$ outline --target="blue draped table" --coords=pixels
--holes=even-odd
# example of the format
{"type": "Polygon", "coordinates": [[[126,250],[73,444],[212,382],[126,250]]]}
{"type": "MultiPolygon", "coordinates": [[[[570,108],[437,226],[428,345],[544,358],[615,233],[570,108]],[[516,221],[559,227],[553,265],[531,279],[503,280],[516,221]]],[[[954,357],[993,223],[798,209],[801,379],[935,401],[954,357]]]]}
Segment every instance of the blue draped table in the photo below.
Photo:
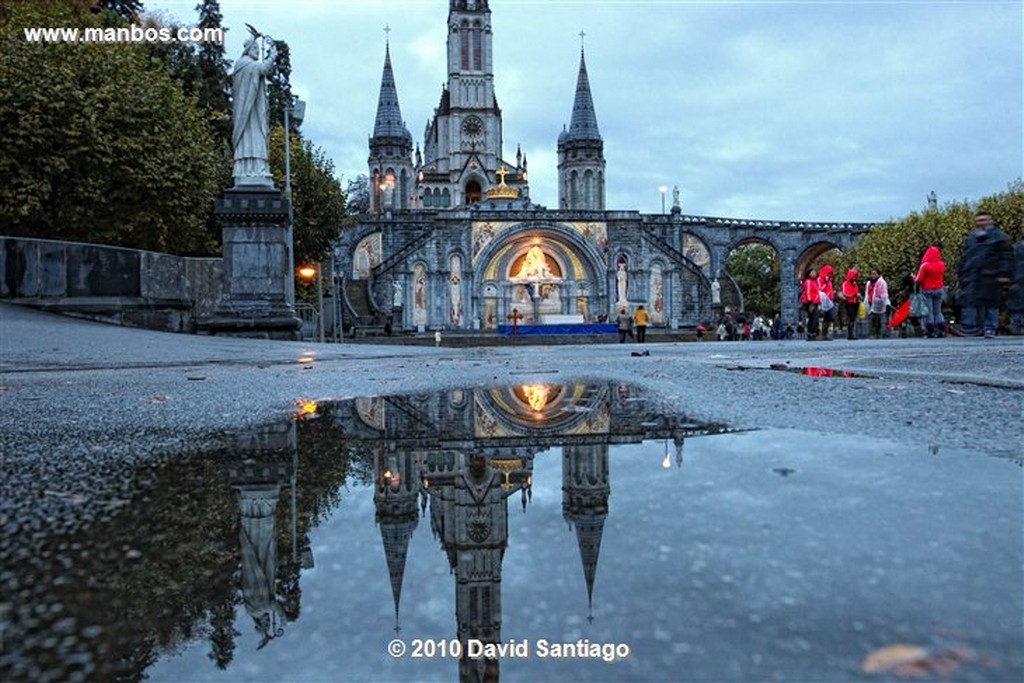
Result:
{"type": "MultiPolygon", "coordinates": [[[[594,324],[559,324],[537,325],[519,325],[517,329],[517,336],[573,335],[586,335],[617,334],[617,327],[614,323],[594,324]]],[[[498,334],[502,336],[513,336],[513,325],[499,325],[497,329],[498,334]]]]}

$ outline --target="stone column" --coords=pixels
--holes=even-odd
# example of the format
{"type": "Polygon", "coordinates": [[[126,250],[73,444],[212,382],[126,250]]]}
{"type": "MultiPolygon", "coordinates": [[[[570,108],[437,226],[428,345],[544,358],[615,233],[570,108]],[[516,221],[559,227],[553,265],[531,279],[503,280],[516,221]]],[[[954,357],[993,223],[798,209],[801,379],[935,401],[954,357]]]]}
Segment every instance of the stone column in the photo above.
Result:
{"type": "Polygon", "coordinates": [[[222,229],[225,288],[223,296],[213,314],[198,321],[198,333],[207,334],[297,340],[301,323],[287,297],[288,278],[293,277],[289,267],[288,220],[288,203],[276,188],[250,185],[243,185],[228,189],[216,203],[216,214],[222,229]]]}

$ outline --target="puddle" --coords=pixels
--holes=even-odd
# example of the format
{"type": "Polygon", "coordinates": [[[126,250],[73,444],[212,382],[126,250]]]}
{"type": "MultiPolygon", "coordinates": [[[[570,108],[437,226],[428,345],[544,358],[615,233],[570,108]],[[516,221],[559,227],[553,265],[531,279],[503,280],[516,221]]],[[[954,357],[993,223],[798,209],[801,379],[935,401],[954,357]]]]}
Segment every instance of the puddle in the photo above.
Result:
{"type": "Polygon", "coordinates": [[[1016,680],[1022,676],[1020,469],[1007,459],[876,439],[779,430],[744,432],[667,413],[635,387],[599,384],[531,385],[323,403],[298,401],[293,419],[236,437],[234,447],[143,468],[109,520],[75,535],[40,530],[34,553],[2,558],[5,644],[0,663],[3,680],[294,681],[665,680],[667,671],[684,671],[691,680],[862,680],[858,668],[871,651],[907,642],[927,652],[961,651],[956,680],[1016,680]],[[471,646],[482,656],[459,658],[471,646]]]}
{"type": "Polygon", "coordinates": [[[844,378],[863,378],[874,379],[878,376],[833,368],[812,366],[801,366],[793,367],[783,364],[771,364],[770,370],[784,371],[811,377],[844,378]]]}

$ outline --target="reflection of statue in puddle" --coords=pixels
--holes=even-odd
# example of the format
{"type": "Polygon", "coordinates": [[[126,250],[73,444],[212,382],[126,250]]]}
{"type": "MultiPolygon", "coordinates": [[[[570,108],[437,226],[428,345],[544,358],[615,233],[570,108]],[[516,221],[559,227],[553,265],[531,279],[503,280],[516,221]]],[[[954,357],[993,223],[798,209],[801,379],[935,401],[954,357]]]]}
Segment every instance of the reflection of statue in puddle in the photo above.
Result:
{"type": "Polygon", "coordinates": [[[275,514],[280,486],[256,486],[242,486],[240,491],[241,529],[241,569],[243,602],[247,612],[253,620],[261,639],[257,649],[264,647],[271,639],[283,635],[285,616],[276,594],[276,584],[278,564],[275,514]]]}
{"type": "MultiPolygon", "coordinates": [[[[289,483],[293,497],[295,493],[296,432],[294,423],[289,423],[285,429],[272,429],[243,436],[238,450],[246,459],[226,464],[225,474],[239,494],[242,602],[260,637],[257,649],[263,648],[272,640],[283,635],[286,621],[292,621],[298,614],[300,560],[295,516],[291,517],[292,556],[290,561],[279,561],[276,513],[282,488],[289,483]]],[[[302,553],[304,566],[312,567],[312,557],[307,548],[302,553]]],[[[295,510],[294,496],[291,509],[295,510]]]]}

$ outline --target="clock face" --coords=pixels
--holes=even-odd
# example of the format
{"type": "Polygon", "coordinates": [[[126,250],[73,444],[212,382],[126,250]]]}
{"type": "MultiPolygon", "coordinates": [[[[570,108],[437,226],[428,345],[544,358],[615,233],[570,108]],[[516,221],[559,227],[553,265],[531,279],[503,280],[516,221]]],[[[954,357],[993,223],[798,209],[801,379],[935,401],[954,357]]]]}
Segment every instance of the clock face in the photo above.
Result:
{"type": "Polygon", "coordinates": [[[478,138],[482,136],[484,128],[483,123],[477,116],[469,116],[463,120],[462,127],[462,131],[465,136],[471,138],[478,138]]]}

